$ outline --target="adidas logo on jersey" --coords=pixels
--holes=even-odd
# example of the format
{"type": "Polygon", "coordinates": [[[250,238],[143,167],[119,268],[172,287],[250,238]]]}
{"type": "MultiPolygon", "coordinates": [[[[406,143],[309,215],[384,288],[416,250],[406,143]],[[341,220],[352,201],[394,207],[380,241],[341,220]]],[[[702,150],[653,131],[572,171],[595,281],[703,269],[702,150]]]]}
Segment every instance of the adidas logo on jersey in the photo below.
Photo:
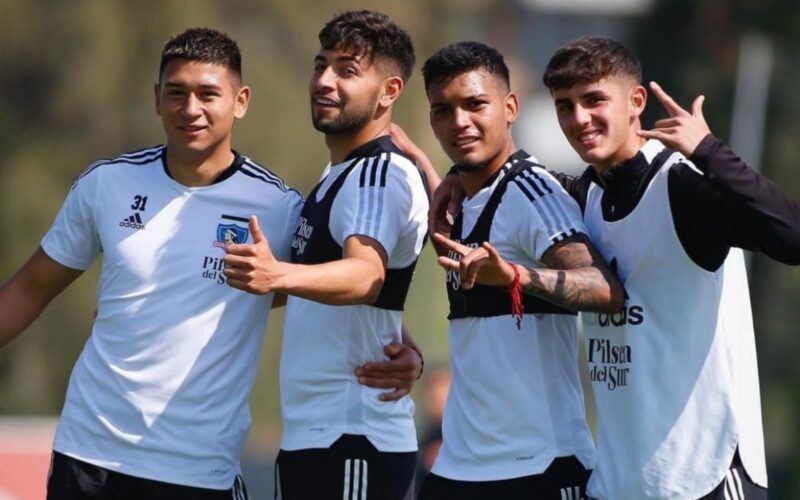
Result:
{"type": "Polygon", "coordinates": [[[139,230],[145,229],[145,225],[142,222],[141,216],[138,211],[132,215],[122,220],[118,225],[122,227],[126,227],[134,229],[139,230]]]}

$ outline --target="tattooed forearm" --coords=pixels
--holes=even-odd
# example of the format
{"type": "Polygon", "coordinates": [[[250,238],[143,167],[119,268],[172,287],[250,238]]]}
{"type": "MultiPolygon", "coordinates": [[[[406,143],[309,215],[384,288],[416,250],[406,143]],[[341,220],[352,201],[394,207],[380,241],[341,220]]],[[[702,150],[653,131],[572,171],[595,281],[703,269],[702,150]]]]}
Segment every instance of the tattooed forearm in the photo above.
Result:
{"type": "MultiPolygon", "coordinates": [[[[537,269],[523,268],[519,266],[524,293],[541,298],[561,307],[573,310],[598,311],[616,312],[623,304],[623,294],[620,287],[619,292],[615,292],[614,287],[597,267],[589,267],[567,270],[537,269]]],[[[619,286],[617,280],[611,276],[611,280],[619,286]]]]}
{"type": "Polygon", "coordinates": [[[622,307],[624,300],[624,290],[614,274],[609,270],[601,258],[583,235],[576,235],[552,247],[544,254],[543,259],[548,269],[519,268],[521,276],[520,280],[524,293],[536,296],[561,307],[576,310],[615,312],[622,307]]]}

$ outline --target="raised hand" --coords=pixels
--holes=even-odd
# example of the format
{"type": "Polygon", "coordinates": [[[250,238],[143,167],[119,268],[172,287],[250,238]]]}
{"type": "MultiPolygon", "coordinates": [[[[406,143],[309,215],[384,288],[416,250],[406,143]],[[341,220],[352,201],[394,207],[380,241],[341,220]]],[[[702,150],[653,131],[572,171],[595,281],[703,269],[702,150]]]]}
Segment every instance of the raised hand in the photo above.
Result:
{"type": "Polygon", "coordinates": [[[651,130],[642,130],[638,132],[639,136],[649,139],[655,139],[659,140],[671,149],[679,152],[688,157],[692,155],[703,138],[711,133],[702,111],[702,107],[705,97],[701,95],[694,99],[691,109],[691,113],[684,109],[655,82],[650,82],[650,88],[669,114],[669,118],[662,119],[655,122],[655,127],[651,130]]]}
{"type": "Polygon", "coordinates": [[[252,215],[249,219],[249,227],[253,240],[253,244],[229,244],[226,248],[227,254],[224,258],[225,267],[224,272],[229,286],[256,294],[265,294],[275,290],[276,280],[280,277],[281,263],[277,261],[271,251],[268,240],[261,230],[256,216],[252,215]]]}
{"type": "Polygon", "coordinates": [[[448,252],[452,252],[461,256],[460,260],[453,259],[448,256],[440,256],[436,261],[447,270],[459,272],[461,285],[464,289],[470,289],[477,283],[492,286],[511,286],[514,280],[515,273],[511,263],[502,258],[494,247],[489,242],[484,242],[481,247],[472,248],[456,242],[436,232],[432,237],[436,243],[448,252]]]}

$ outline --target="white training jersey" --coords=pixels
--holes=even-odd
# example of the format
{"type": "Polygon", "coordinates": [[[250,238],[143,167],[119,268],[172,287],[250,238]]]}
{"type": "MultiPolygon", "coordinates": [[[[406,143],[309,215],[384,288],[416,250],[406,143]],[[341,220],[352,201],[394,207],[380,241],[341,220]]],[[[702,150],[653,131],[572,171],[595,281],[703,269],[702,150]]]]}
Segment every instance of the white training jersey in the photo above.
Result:
{"type": "MultiPolygon", "coordinates": [[[[578,343],[576,314],[527,296],[520,330],[511,314],[509,293],[501,288],[480,286],[462,292],[457,273],[448,273],[448,292],[451,302],[449,329],[450,354],[453,377],[443,418],[443,443],[432,469],[433,473],[453,480],[470,481],[488,481],[509,479],[543,473],[555,458],[574,455],[586,468],[592,468],[595,458],[592,438],[585,419],[584,402],[577,361],[578,343]],[[465,294],[463,311],[456,306],[460,294],[465,294]],[[469,294],[479,294],[473,301],[469,294]]],[[[521,151],[512,156],[493,181],[463,203],[461,214],[455,222],[451,237],[469,246],[476,246],[487,239],[506,260],[531,268],[543,268],[542,256],[552,245],[571,235],[586,232],[578,205],[544,169],[534,165],[526,153],[521,151]]]]}
{"type": "Polygon", "coordinates": [[[171,179],[165,169],[165,148],[161,146],[94,163],[78,178],[41,246],[52,259],[69,268],[86,270],[101,252],[103,256],[97,295],[97,313],[91,334],[72,372],[53,447],[56,451],[95,465],[137,477],[190,486],[217,489],[229,489],[240,471],[239,456],[251,424],[248,402],[273,294],[257,296],[228,287],[222,272],[226,243],[252,242],[247,217],[255,213],[276,257],[288,259],[292,234],[303,200],[297,192],[286,187],[278,177],[239,154],[217,183],[204,187],[189,188],[171,179]]]}
{"type": "Polygon", "coordinates": [[[681,154],[665,151],[661,143],[649,140],[641,150],[650,164],[663,151],[664,164],[652,180],[632,213],[615,222],[604,222],[601,205],[603,189],[595,183],[590,187],[584,216],[591,240],[618,275],[628,294],[624,311],[613,315],[583,313],[589,370],[598,410],[598,461],[588,486],[588,494],[596,499],[682,499],[703,497],[724,480],[738,444],[741,460],[754,482],[766,487],[766,473],[754,335],[746,274],[741,250],[732,248],[723,265],[714,273],[697,266],[686,253],[676,233],[668,193],[668,172],[677,162],[691,165],[681,154]]]}
{"type": "Polygon", "coordinates": [[[378,241],[388,256],[387,277],[380,295],[400,295],[389,299],[386,305],[331,306],[290,295],[285,319],[280,372],[281,407],[283,420],[282,450],[291,450],[328,447],[344,434],[364,435],[381,452],[409,452],[417,449],[412,400],[407,396],[396,402],[381,402],[377,396],[386,390],[368,388],[358,383],[353,371],[368,361],[387,359],[382,349],[387,344],[401,341],[402,305],[414,265],[422,248],[427,229],[428,198],[421,174],[414,164],[402,155],[386,136],[357,148],[344,162],[326,168],[319,184],[309,196],[297,227],[293,248],[293,261],[312,263],[341,259],[341,248],[347,238],[353,235],[363,235],[378,241]],[[395,284],[394,274],[401,275],[400,284],[395,284]]]}

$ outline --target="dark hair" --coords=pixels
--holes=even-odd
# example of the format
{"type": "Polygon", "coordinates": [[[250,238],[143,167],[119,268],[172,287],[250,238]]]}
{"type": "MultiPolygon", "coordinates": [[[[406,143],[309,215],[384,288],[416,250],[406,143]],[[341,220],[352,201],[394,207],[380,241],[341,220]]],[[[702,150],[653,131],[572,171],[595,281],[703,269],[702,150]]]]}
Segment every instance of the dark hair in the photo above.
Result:
{"type": "Polygon", "coordinates": [[[422,71],[426,90],[433,84],[446,82],[459,75],[478,69],[482,69],[503,81],[507,89],[510,89],[510,73],[502,54],[492,47],[475,41],[464,41],[442,48],[430,57],[424,64],[422,71]]]}
{"type": "Polygon", "coordinates": [[[188,29],[172,37],[165,42],[162,52],[159,73],[159,80],[163,73],[164,69],[169,62],[176,59],[182,59],[224,65],[240,79],[242,75],[241,68],[241,56],[237,43],[224,33],[207,27],[197,27],[188,29]]]}
{"type": "Polygon", "coordinates": [[[543,76],[544,85],[551,90],[571,88],[576,83],[594,82],[613,75],[621,75],[631,77],[636,84],[640,84],[642,77],[641,64],[628,48],[613,40],[603,37],[582,37],[559,48],[550,60],[543,76]]]}
{"type": "Polygon", "coordinates": [[[381,13],[365,10],[344,12],[337,15],[326,24],[319,33],[319,41],[323,50],[340,50],[349,52],[353,54],[376,60],[384,59],[395,63],[403,81],[407,82],[411,75],[415,62],[414,48],[407,32],[392,22],[388,16],[381,13]]]}

